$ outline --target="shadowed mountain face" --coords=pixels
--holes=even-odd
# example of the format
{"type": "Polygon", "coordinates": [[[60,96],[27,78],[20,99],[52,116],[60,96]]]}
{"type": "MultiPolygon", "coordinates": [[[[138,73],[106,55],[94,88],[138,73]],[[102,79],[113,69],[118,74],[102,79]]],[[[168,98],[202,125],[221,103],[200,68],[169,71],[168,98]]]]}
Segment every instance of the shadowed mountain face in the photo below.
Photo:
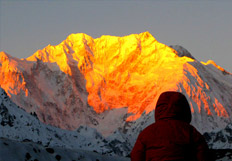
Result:
{"type": "Polygon", "coordinates": [[[0,82],[1,86],[18,106],[22,107],[28,112],[35,112],[40,120],[45,123],[65,129],[75,129],[82,125],[86,125],[97,128],[104,135],[109,135],[119,128],[126,130],[126,126],[135,126],[145,120],[149,123],[153,122],[154,118],[148,114],[153,111],[157,100],[161,92],[169,90],[182,92],[187,98],[190,104],[193,117],[192,124],[202,132],[224,128],[231,119],[232,110],[231,106],[232,98],[232,75],[217,65],[212,61],[205,63],[197,61],[187,50],[179,46],[172,46],[174,49],[160,43],[149,33],[145,32],[140,34],[133,34],[125,37],[105,36],[96,39],[84,34],[72,34],[65,40],[55,47],[50,45],[43,49],[38,51],[30,57],[25,59],[20,59],[14,58],[3,52],[0,53],[0,82]]]}
{"type": "MultiPolygon", "coordinates": [[[[115,134],[108,138],[103,137],[97,130],[86,126],[81,126],[77,129],[73,131],[65,130],[41,123],[37,118],[35,113],[30,114],[26,112],[13,103],[2,88],[0,88],[0,160],[8,161],[19,160],[26,160],[24,159],[20,159],[21,157],[25,157],[26,153],[25,151],[32,151],[31,145],[28,150],[28,145],[32,144],[39,148],[40,147],[59,147],[64,151],[71,150],[80,151],[80,149],[84,150],[87,154],[84,155],[88,156],[88,150],[96,153],[103,154],[125,156],[129,154],[131,149],[130,143],[120,137],[120,133],[115,134]],[[11,147],[4,143],[4,147],[1,142],[8,139],[11,143],[11,147]],[[4,154],[10,154],[8,155],[2,155],[4,154]],[[20,148],[18,147],[23,146],[20,148]]],[[[37,155],[42,160],[46,160],[47,154],[41,153],[37,155]],[[44,159],[43,156],[46,156],[44,159]]],[[[71,160],[70,158],[65,160],[71,160]]]]}
{"type": "MultiPolygon", "coordinates": [[[[43,161],[52,160],[57,161],[62,160],[67,161],[74,160],[78,160],[83,159],[81,160],[86,160],[99,161],[97,160],[106,161],[110,160],[113,161],[130,161],[130,158],[115,156],[113,156],[101,155],[95,152],[93,152],[82,150],[74,150],[66,149],[59,147],[45,147],[41,145],[36,144],[32,142],[19,142],[6,139],[1,139],[0,137],[0,144],[2,148],[4,149],[0,151],[0,159],[5,160],[3,161],[35,160],[43,161]],[[12,153],[13,151],[17,151],[17,153],[12,153]],[[9,155],[4,155],[6,154],[11,154],[9,155]]],[[[211,150],[210,153],[212,155],[212,159],[215,161],[223,161],[221,160],[227,161],[231,160],[232,156],[232,150],[226,149],[220,150],[211,150]]]]}
{"type": "MultiPolygon", "coordinates": [[[[77,130],[73,131],[64,130],[41,123],[36,117],[36,113],[29,114],[17,106],[10,100],[5,91],[0,88],[0,148],[1,146],[0,155],[0,160],[8,161],[19,160],[43,160],[47,161],[48,159],[53,160],[58,160],[59,158],[63,160],[83,159],[98,160],[130,160],[129,158],[124,158],[121,156],[128,156],[130,153],[138,133],[142,129],[146,126],[152,113],[144,116],[144,114],[137,120],[127,126],[123,129],[119,129],[107,138],[105,138],[95,129],[85,126],[80,126],[77,130]]],[[[230,134],[232,130],[231,124],[228,124],[225,129],[204,134],[205,137],[210,147],[215,149],[211,151],[215,159],[222,160],[220,159],[229,160],[231,157],[231,150],[226,149],[231,147],[231,141],[230,134]]]]}

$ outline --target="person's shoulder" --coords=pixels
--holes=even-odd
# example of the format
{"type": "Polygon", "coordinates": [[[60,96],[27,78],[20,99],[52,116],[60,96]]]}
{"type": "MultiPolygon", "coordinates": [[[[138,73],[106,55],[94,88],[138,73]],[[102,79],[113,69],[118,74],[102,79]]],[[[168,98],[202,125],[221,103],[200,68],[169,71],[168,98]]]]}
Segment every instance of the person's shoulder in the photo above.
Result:
{"type": "Polygon", "coordinates": [[[147,134],[152,133],[155,127],[155,123],[152,124],[148,126],[143,130],[142,131],[140,134],[141,137],[145,135],[149,135],[147,134]]]}
{"type": "Polygon", "coordinates": [[[148,131],[146,130],[150,130],[154,128],[156,124],[157,123],[153,123],[151,124],[144,129],[144,130],[148,131]]]}
{"type": "Polygon", "coordinates": [[[201,141],[206,139],[204,137],[194,126],[190,125],[191,127],[191,133],[193,134],[191,134],[194,140],[197,141],[201,141]]]}

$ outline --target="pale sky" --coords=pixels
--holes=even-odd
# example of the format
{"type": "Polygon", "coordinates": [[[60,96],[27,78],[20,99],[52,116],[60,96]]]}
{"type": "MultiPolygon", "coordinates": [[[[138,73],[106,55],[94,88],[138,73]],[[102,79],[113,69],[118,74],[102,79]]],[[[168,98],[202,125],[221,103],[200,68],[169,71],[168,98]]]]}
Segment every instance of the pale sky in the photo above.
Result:
{"type": "Polygon", "coordinates": [[[137,0],[84,0],[80,1],[76,0],[68,0],[64,1],[60,0],[0,0],[0,51],[4,51],[15,57],[21,58],[25,58],[30,56],[39,49],[42,49],[49,44],[56,45],[66,39],[66,37],[72,33],[85,33],[95,38],[105,35],[121,36],[148,31],[160,42],[169,45],[180,45],[187,49],[197,60],[202,61],[213,60],[228,71],[232,72],[232,2],[231,0],[137,0]]]}

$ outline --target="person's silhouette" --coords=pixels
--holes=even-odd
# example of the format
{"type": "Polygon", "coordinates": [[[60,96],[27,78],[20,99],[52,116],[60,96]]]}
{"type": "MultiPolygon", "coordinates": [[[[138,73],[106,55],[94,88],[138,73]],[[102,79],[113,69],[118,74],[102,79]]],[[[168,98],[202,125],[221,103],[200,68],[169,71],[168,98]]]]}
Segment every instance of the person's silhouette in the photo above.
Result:
{"type": "Polygon", "coordinates": [[[178,92],[169,92],[169,91],[161,94],[157,102],[155,113],[155,122],[146,128],[140,133],[134,146],[131,153],[131,161],[208,161],[209,159],[208,152],[209,150],[204,138],[191,124],[190,126],[191,118],[191,114],[190,107],[186,98],[184,95],[178,92]]]}

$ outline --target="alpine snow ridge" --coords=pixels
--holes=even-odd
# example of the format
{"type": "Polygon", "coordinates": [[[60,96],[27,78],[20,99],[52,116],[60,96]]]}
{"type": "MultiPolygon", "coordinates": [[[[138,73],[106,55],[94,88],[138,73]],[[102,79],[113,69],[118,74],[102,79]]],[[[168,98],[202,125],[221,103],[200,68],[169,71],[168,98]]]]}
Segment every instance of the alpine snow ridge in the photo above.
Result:
{"type": "MultiPolygon", "coordinates": [[[[0,89],[0,127],[1,131],[0,136],[0,159],[5,161],[36,160],[42,161],[53,160],[55,161],[60,160],[90,160],[94,161],[98,160],[105,161],[111,160],[112,161],[129,161],[129,159],[121,156],[128,156],[131,150],[131,148],[123,135],[118,131],[109,137],[105,138],[95,130],[87,127],[81,127],[74,131],[70,131],[64,130],[43,124],[37,119],[36,114],[29,114],[27,113],[12,102],[7,95],[4,90],[0,89]]],[[[211,141],[221,141],[225,143],[225,138],[219,136],[225,136],[219,132],[212,132],[212,134],[205,133],[205,136],[210,146],[215,144],[211,141]]],[[[223,156],[226,160],[231,157],[231,153],[226,150],[222,151],[214,150],[215,158],[222,159],[223,156]]],[[[232,131],[230,123],[226,128],[227,133],[232,131]]],[[[142,128],[143,123],[147,123],[145,119],[144,121],[141,121],[140,128],[142,128]]],[[[221,149],[220,145],[226,145],[224,144],[220,144],[216,147],[221,149]]],[[[227,143],[227,148],[231,146],[227,143]]]]}
{"type": "Polygon", "coordinates": [[[105,36],[95,39],[85,34],[73,34],[67,37],[67,39],[55,46],[49,45],[43,49],[38,51],[30,57],[25,59],[21,59],[15,58],[4,52],[0,52],[0,84],[10,98],[19,106],[29,113],[36,114],[39,120],[46,124],[69,130],[75,130],[81,127],[96,128],[98,133],[104,136],[112,139],[117,137],[118,141],[111,142],[119,147],[123,146],[120,142],[127,142],[129,148],[132,146],[139,132],[148,125],[154,121],[154,108],[159,95],[164,91],[170,90],[179,91],[185,94],[190,104],[193,117],[192,123],[201,133],[224,129],[231,121],[232,107],[231,109],[232,95],[232,74],[227,72],[213,61],[209,61],[206,63],[197,61],[187,50],[180,46],[172,46],[170,47],[158,42],[148,31],[140,34],[133,34],[125,37],[105,36]]]}
{"type": "MultiPolygon", "coordinates": [[[[81,126],[77,129],[73,131],[64,130],[41,123],[37,118],[36,114],[28,114],[27,112],[20,108],[11,101],[3,89],[0,88],[0,142],[9,142],[13,145],[16,144],[24,146],[29,146],[24,144],[30,144],[39,146],[44,147],[58,148],[65,150],[71,149],[76,152],[87,153],[83,156],[87,155],[91,151],[99,154],[100,155],[105,154],[113,156],[117,155],[122,156],[128,155],[130,148],[129,144],[126,144],[126,142],[123,142],[123,146],[115,146],[114,142],[117,142],[118,145],[122,144],[119,139],[109,138],[104,137],[98,132],[96,130],[86,126],[81,126]]],[[[0,154],[3,154],[3,149],[0,148],[0,154]]],[[[3,155],[0,155],[0,160],[2,160],[3,155]]],[[[4,149],[7,151],[8,146],[4,149]]],[[[9,157],[8,155],[4,157],[9,157]]]]}

